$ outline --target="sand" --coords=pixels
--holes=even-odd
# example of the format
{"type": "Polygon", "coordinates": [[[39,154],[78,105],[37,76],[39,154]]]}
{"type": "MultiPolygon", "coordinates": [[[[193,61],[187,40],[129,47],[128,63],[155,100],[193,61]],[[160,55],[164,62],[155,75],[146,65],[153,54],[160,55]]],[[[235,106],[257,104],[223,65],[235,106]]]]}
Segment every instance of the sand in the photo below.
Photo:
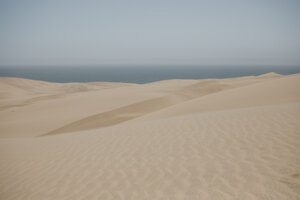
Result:
{"type": "Polygon", "coordinates": [[[266,75],[225,79],[182,80],[168,80],[145,84],[111,83],[106,82],[84,83],[54,83],[16,78],[0,78],[0,199],[127,199],[160,199],[164,200],[233,199],[277,199],[296,200],[300,198],[300,74],[284,75],[270,73],[266,75]]]}

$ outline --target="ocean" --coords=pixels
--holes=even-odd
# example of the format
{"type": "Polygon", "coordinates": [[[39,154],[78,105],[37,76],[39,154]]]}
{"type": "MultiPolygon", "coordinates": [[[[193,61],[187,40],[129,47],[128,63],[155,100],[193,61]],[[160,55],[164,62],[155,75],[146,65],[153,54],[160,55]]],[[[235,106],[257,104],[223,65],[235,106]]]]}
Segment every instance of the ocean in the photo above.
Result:
{"type": "Polygon", "coordinates": [[[115,82],[138,83],[145,83],[170,79],[193,79],[216,78],[227,78],[245,76],[258,75],[270,72],[274,72],[282,74],[287,74],[300,73],[300,66],[294,67],[280,67],[278,66],[274,67],[268,66],[258,67],[260,66],[248,67],[243,66],[241,67],[215,66],[211,67],[199,66],[124,66],[58,66],[45,66],[37,67],[20,66],[8,67],[2,66],[0,69],[0,77],[16,77],[54,82],[92,82],[96,81],[115,82]]]}

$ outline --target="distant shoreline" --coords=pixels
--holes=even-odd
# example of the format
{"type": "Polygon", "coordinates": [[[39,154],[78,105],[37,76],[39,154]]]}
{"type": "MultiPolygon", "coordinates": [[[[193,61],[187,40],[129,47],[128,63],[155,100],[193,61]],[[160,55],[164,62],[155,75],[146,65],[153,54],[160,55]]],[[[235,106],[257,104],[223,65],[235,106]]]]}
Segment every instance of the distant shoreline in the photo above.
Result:
{"type": "Polygon", "coordinates": [[[146,83],[164,80],[175,79],[196,79],[219,78],[229,78],[245,76],[256,76],[272,72],[285,75],[291,74],[300,73],[300,67],[295,66],[281,67],[276,66],[248,67],[211,67],[198,68],[195,66],[180,67],[162,66],[160,69],[158,66],[148,67],[129,67],[123,66],[115,67],[98,67],[94,66],[84,67],[60,67],[56,66],[54,67],[0,67],[0,77],[14,77],[53,82],[65,83],[72,82],[112,82],[135,83],[146,83]]]}

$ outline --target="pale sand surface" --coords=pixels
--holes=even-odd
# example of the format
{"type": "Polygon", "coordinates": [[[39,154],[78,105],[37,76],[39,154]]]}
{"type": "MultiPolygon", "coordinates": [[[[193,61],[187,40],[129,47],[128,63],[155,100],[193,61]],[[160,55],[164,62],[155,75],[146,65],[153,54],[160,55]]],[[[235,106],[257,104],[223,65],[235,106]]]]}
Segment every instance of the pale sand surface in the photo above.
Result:
{"type": "Polygon", "coordinates": [[[295,200],[300,199],[300,74],[286,76],[270,73],[260,76],[225,79],[183,80],[168,80],[145,84],[109,83],[53,83],[16,78],[0,78],[0,199],[154,199],[170,200],[183,199],[191,200],[202,199],[278,199],[295,200]]]}

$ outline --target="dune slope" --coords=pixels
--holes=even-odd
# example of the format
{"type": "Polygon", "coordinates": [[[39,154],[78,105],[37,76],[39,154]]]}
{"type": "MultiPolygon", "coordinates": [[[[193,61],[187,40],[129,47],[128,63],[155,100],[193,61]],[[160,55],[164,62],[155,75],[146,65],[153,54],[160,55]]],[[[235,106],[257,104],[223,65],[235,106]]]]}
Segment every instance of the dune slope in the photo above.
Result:
{"type": "Polygon", "coordinates": [[[248,107],[269,105],[278,104],[282,104],[295,103],[300,102],[300,92],[299,88],[300,84],[300,75],[298,74],[296,75],[288,76],[247,85],[240,87],[218,92],[213,94],[198,98],[176,105],[170,107],[154,113],[152,115],[148,115],[143,118],[139,118],[142,120],[147,119],[157,119],[179,115],[222,110],[244,108],[248,107]]]}
{"type": "MultiPolygon", "coordinates": [[[[33,102],[22,106],[7,108],[0,111],[0,128],[2,137],[11,137],[0,139],[0,199],[137,199],[164,199],[184,200],[213,199],[220,200],[243,199],[247,200],[268,199],[299,200],[300,193],[300,103],[298,86],[300,75],[281,76],[276,74],[268,74],[264,76],[214,80],[172,80],[140,85],[120,85],[108,88],[100,88],[82,92],[60,93],[62,97],[33,102]],[[28,125],[35,125],[34,121],[41,124],[27,128],[28,125]],[[8,114],[15,110],[15,114],[8,114]]],[[[22,89],[22,94],[17,91],[1,99],[2,105],[7,105],[10,98],[19,104],[30,96],[27,89],[22,89]]],[[[53,91],[63,86],[50,84],[53,91]]],[[[38,96],[37,92],[41,86],[34,88],[34,95],[38,96]]]]}
{"type": "Polygon", "coordinates": [[[0,140],[1,163],[0,174],[0,195],[2,199],[176,199],[278,199],[295,200],[300,198],[300,159],[300,140],[299,136],[300,104],[293,105],[282,105],[261,107],[177,117],[140,123],[127,123],[106,128],[74,133],[27,139],[10,139],[0,140]]]}

